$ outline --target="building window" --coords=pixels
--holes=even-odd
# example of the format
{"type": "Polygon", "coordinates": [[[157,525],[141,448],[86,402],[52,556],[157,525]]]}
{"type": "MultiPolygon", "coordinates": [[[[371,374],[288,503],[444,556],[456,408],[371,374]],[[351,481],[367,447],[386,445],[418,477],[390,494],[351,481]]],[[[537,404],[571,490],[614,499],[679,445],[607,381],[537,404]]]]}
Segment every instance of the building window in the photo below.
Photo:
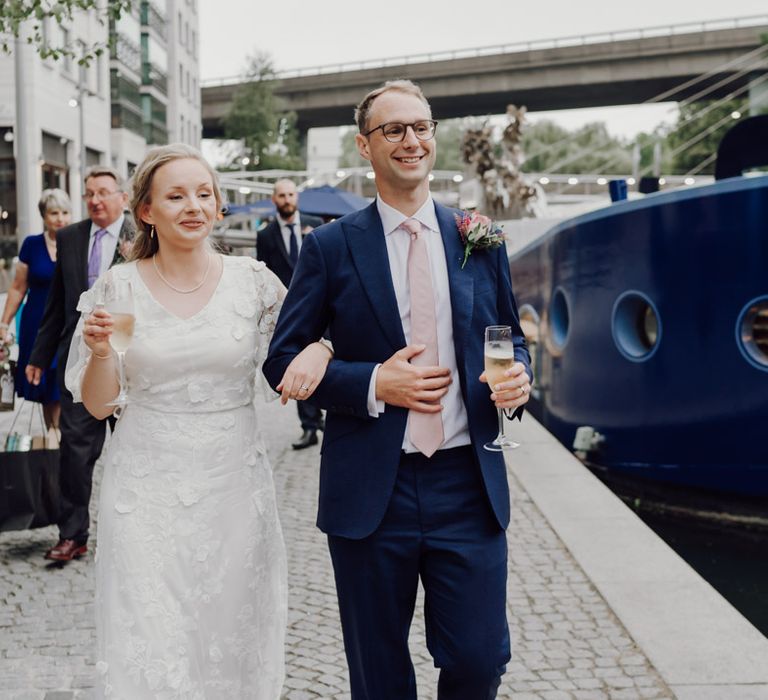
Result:
{"type": "MultiPolygon", "coordinates": [[[[66,54],[63,58],[63,72],[67,75],[72,75],[72,57],[66,54]]],[[[69,30],[64,27],[61,27],[61,33],[62,45],[66,47],[71,46],[71,39],[69,30]]]]}
{"type": "Polygon", "coordinates": [[[113,41],[110,48],[110,57],[119,61],[136,73],[141,73],[141,50],[140,46],[141,36],[141,27],[139,22],[132,12],[127,12],[122,14],[120,18],[110,31],[113,41]]]}
{"type": "Polygon", "coordinates": [[[143,33],[141,38],[142,40],[142,84],[154,87],[165,95],[168,90],[167,84],[168,80],[168,60],[165,48],[149,34],[143,33]]]}
{"type": "Polygon", "coordinates": [[[183,66],[179,63],[179,89],[182,96],[186,95],[185,91],[184,78],[184,70],[183,66]]]}
{"type": "Polygon", "coordinates": [[[86,166],[89,167],[99,165],[101,161],[101,152],[91,148],[86,147],[86,166]]]}
{"type": "Polygon", "coordinates": [[[167,37],[167,29],[165,11],[166,13],[165,3],[157,3],[153,0],[143,0],[141,4],[141,22],[144,27],[148,27],[154,30],[161,39],[165,41],[167,37]]]}
{"type": "Polygon", "coordinates": [[[68,190],[68,178],[69,172],[67,158],[67,140],[43,131],[42,138],[43,161],[41,169],[43,188],[57,188],[68,190]]]}
{"type": "Polygon", "coordinates": [[[184,41],[183,40],[183,23],[182,14],[180,10],[178,13],[178,35],[179,42],[183,45],[184,41]]]}
{"type": "Polygon", "coordinates": [[[167,110],[165,104],[150,94],[142,94],[144,125],[144,136],[148,144],[156,144],[160,145],[168,143],[167,110]]]}

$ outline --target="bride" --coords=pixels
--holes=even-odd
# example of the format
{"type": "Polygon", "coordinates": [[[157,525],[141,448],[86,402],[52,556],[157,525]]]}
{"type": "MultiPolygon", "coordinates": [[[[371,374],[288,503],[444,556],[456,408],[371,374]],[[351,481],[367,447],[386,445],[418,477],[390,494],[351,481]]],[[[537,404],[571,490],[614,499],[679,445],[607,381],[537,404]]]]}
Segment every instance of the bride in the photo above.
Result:
{"type": "MultiPolygon", "coordinates": [[[[283,648],[286,619],[286,562],[270,466],[255,422],[254,389],[285,291],[278,279],[259,262],[247,257],[224,257],[214,253],[207,239],[222,203],[215,172],[196,150],[180,144],[152,149],[135,173],[132,210],[139,229],[131,262],[111,269],[81,298],[79,310],[85,315],[74,338],[66,375],[68,389],[99,419],[110,415],[119,389],[116,358],[109,344],[115,318],[99,303],[114,296],[131,296],[136,328],[124,359],[130,398],[121,413],[106,459],[100,497],[96,565],[99,694],[120,700],[241,698],[271,700],[279,698],[284,673],[283,648]]],[[[302,352],[302,362],[287,371],[288,386],[315,387],[331,358],[327,347],[315,342],[302,352]]],[[[297,397],[291,388],[283,396],[297,397]]]]}

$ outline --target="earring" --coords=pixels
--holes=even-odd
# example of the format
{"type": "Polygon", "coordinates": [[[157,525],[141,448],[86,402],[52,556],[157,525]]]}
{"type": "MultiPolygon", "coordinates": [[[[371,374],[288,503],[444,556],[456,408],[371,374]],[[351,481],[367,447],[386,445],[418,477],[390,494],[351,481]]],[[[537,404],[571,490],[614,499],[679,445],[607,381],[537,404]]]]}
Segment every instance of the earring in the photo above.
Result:
{"type": "Polygon", "coordinates": [[[150,234],[150,239],[153,239],[155,235],[155,229],[154,225],[151,225],[150,234]]]}

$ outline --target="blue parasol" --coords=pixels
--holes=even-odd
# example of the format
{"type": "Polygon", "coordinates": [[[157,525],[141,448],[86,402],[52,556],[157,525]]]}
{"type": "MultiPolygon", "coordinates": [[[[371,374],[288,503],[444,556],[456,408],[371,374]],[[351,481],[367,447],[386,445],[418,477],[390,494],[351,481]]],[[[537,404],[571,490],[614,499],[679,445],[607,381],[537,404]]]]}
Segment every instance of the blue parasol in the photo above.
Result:
{"type": "MultiPolygon", "coordinates": [[[[321,186],[314,188],[309,188],[299,192],[299,211],[318,216],[336,218],[363,208],[369,203],[367,199],[350,192],[330,186],[321,186]]],[[[244,214],[265,218],[274,216],[276,212],[274,205],[269,198],[248,204],[240,205],[229,205],[227,215],[244,214]]]]}

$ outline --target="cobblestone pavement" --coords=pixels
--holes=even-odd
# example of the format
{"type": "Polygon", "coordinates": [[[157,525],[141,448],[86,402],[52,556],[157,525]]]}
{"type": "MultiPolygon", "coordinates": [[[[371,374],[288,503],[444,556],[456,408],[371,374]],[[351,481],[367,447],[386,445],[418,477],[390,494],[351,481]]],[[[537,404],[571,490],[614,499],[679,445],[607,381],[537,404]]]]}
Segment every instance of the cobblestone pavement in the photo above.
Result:
{"type": "MultiPolygon", "coordinates": [[[[509,617],[514,653],[498,697],[519,700],[618,700],[675,698],[671,693],[511,474],[513,517],[509,530],[509,617]]],[[[0,700],[70,700],[91,698],[94,672],[94,648],[92,555],[61,568],[45,562],[41,555],[56,537],[54,528],[0,534],[0,700]]],[[[275,471],[283,528],[289,555],[290,608],[284,700],[347,699],[349,695],[331,568],[323,535],[314,527],[319,450],[315,447],[296,453],[288,444],[300,433],[295,408],[274,403],[258,406],[275,471]]],[[[410,636],[421,699],[433,698],[437,675],[426,650],[422,617],[417,613],[410,636]]],[[[7,428],[9,414],[0,414],[0,435],[7,428]]]]}

